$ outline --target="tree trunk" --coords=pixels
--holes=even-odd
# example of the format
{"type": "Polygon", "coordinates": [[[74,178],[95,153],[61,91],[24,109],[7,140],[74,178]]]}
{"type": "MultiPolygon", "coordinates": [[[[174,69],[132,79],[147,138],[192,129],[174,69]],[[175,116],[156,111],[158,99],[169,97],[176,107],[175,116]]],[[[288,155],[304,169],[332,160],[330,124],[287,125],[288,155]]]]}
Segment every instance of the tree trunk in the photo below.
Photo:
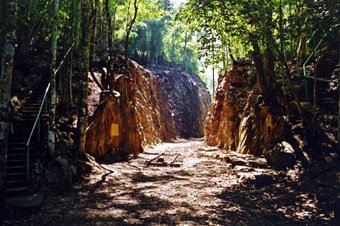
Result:
{"type": "Polygon", "coordinates": [[[280,0],[279,3],[279,25],[280,41],[280,50],[283,55],[284,55],[285,59],[286,59],[285,49],[284,44],[285,43],[283,27],[284,27],[283,15],[283,11],[282,0],[280,0]]]}
{"type": "Polygon", "coordinates": [[[266,91],[268,96],[271,96],[271,92],[275,86],[275,80],[274,61],[275,57],[273,52],[271,51],[274,47],[275,40],[274,40],[272,31],[272,27],[274,27],[273,22],[272,13],[270,9],[267,13],[266,24],[267,29],[265,31],[265,42],[267,43],[265,51],[264,60],[264,68],[266,83],[266,91]]]}
{"type": "MultiPolygon", "coordinates": [[[[213,85],[213,92],[212,93],[214,98],[215,94],[215,68],[213,63],[212,67],[212,71],[213,85]]],[[[212,57],[214,60],[215,55],[214,57],[215,54],[214,47],[213,45],[212,53],[212,57]]]]}
{"type": "Polygon", "coordinates": [[[73,107],[72,100],[71,95],[72,97],[72,65],[71,56],[67,56],[67,60],[64,64],[62,72],[60,76],[61,76],[62,80],[60,88],[61,101],[62,107],[65,111],[65,113],[73,107]]]}
{"type": "MultiPolygon", "coordinates": [[[[0,55],[2,58],[3,53],[4,41],[4,35],[5,29],[4,31],[4,26],[1,26],[0,29],[0,55]]],[[[0,24],[3,25],[5,24],[5,19],[4,10],[5,6],[4,5],[4,1],[1,1],[0,6],[0,24]]],[[[1,73],[2,67],[1,62],[0,64],[0,71],[1,73]]],[[[1,58],[0,59],[1,61],[1,58]]]]}
{"type": "MultiPolygon", "coordinates": [[[[340,151],[340,88],[338,88],[338,96],[339,94],[338,103],[338,143],[337,145],[338,155],[339,157],[340,151]]],[[[340,79],[338,79],[338,84],[340,84],[340,79]]]]}
{"type": "Polygon", "coordinates": [[[126,34],[125,45],[125,65],[128,66],[128,57],[129,37],[134,23],[137,17],[138,9],[138,4],[137,0],[134,0],[134,14],[132,19],[127,24],[126,34]]]}
{"type": "Polygon", "coordinates": [[[112,50],[114,50],[115,34],[116,17],[117,11],[117,7],[114,8],[113,21],[111,30],[112,36],[112,50]]]}
{"type": "Polygon", "coordinates": [[[6,30],[4,42],[3,52],[1,60],[0,83],[0,148],[0,206],[2,206],[4,186],[4,181],[6,169],[7,161],[7,139],[10,128],[10,109],[11,89],[13,69],[13,63],[15,51],[15,39],[16,17],[16,0],[6,0],[5,3],[5,28],[6,30]]]}
{"type": "Polygon", "coordinates": [[[189,38],[189,36],[188,31],[185,31],[184,43],[183,56],[183,66],[185,71],[187,71],[187,45],[189,38]]]}
{"type": "Polygon", "coordinates": [[[297,65],[302,66],[302,65],[306,59],[306,54],[307,38],[305,32],[303,31],[299,40],[299,43],[297,52],[296,56],[297,54],[297,65]]]}
{"type": "Polygon", "coordinates": [[[82,27],[81,50],[81,57],[80,62],[81,76],[81,80],[79,90],[80,90],[78,108],[78,112],[77,135],[77,143],[76,143],[78,151],[81,156],[85,151],[85,143],[87,123],[87,119],[88,117],[87,113],[88,111],[87,107],[88,85],[89,60],[90,56],[90,49],[91,25],[90,21],[91,5],[91,0],[82,0],[82,27]]]}
{"type": "MultiPolygon", "coordinates": [[[[89,23],[93,26],[90,28],[92,31],[90,37],[90,42],[92,45],[90,44],[90,63],[93,58],[94,54],[96,53],[97,49],[96,50],[97,45],[95,45],[96,41],[96,33],[97,15],[98,15],[96,6],[100,5],[99,4],[99,0],[95,0],[94,4],[94,8],[92,10],[91,8],[91,13],[89,18],[90,22],[89,23]]],[[[99,14],[100,16],[101,18],[101,14],[99,14]]],[[[106,48],[105,49],[106,51],[106,48]]]]}
{"type": "Polygon", "coordinates": [[[253,56],[255,64],[257,81],[257,85],[259,89],[261,94],[264,95],[266,94],[266,83],[265,74],[263,66],[262,59],[259,47],[257,43],[253,43],[253,51],[254,49],[253,56]]]}
{"type": "Polygon", "coordinates": [[[105,7],[107,23],[108,29],[107,27],[108,44],[110,55],[112,54],[113,50],[113,46],[112,29],[112,23],[110,11],[109,4],[109,0],[105,0],[105,7]]]}
{"type": "Polygon", "coordinates": [[[57,94],[56,89],[56,73],[55,75],[56,68],[56,64],[57,42],[57,24],[58,16],[59,4],[59,0],[54,0],[53,17],[54,23],[53,24],[51,38],[51,53],[50,74],[50,87],[51,91],[50,100],[49,122],[48,139],[48,146],[50,154],[53,155],[54,151],[55,141],[55,136],[54,132],[55,126],[56,102],[56,98],[57,94]]]}
{"type": "MultiPolygon", "coordinates": [[[[307,43],[306,29],[307,23],[307,18],[305,18],[305,19],[301,21],[300,19],[298,22],[299,23],[298,30],[299,28],[298,33],[299,40],[298,47],[296,55],[297,59],[297,65],[300,66],[303,64],[305,59],[306,59],[307,43]]],[[[300,3],[299,8],[299,13],[300,15],[303,7],[303,3],[300,3]]]]}

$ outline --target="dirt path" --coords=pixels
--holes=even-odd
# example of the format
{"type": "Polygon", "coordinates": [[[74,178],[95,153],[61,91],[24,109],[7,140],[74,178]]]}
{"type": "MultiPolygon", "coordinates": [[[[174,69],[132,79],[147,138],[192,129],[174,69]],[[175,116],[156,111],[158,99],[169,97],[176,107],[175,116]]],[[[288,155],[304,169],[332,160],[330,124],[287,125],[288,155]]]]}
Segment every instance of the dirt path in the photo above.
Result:
{"type": "Polygon", "coordinates": [[[75,185],[73,190],[69,194],[63,195],[49,194],[46,198],[42,207],[24,216],[17,217],[5,222],[5,225],[308,225],[331,225],[332,211],[320,205],[316,192],[299,189],[298,182],[294,182],[293,174],[289,177],[270,170],[250,169],[233,169],[231,165],[215,158],[220,151],[206,148],[202,140],[184,140],[174,143],[166,143],[147,148],[143,154],[137,159],[132,160],[128,163],[118,163],[102,166],[111,171],[104,171],[91,175],[86,183],[75,185]],[[146,161],[154,157],[161,152],[165,152],[165,160],[171,159],[175,154],[180,153],[177,163],[181,163],[181,167],[164,167],[146,166],[146,161]],[[262,177],[253,178],[255,172],[261,172],[262,177]]]}

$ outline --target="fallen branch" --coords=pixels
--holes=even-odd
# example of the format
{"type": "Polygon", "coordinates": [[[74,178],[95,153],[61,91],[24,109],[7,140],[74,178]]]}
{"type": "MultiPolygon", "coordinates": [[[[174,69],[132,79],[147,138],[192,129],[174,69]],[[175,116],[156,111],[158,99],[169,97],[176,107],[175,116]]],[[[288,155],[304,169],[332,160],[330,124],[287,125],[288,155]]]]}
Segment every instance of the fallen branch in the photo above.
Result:
{"type": "Polygon", "coordinates": [[[148,166],[161,166],[163,167],[168,166],[175,167],[179,167],[182,165],[177,163],[178,164],[172,164],[172,165],[165,162],[152,162],[148,164],[150,165],[148,166]]]}
{"type": "Polygon", "coordinates": [[[162,153],[151,159],[147,161],[146,166],[147,164],[147,166],[151,164],[151,162],[163,155],[165,152],[162,153]]]}
{"type": "Polygon", "coordinates": [[[172,165],[173,167],[174,163],[180,154],[178,153],[172,160],[170,164],[171,167],[172,165]]]}
{"type": "Polygon", "coordinates": [[[92,68],[90,68],[90,73],[93,80],[96,84],[101,90],[102,91],[106,90],[104,88],[98,80],[95,75],[92,68]]]}

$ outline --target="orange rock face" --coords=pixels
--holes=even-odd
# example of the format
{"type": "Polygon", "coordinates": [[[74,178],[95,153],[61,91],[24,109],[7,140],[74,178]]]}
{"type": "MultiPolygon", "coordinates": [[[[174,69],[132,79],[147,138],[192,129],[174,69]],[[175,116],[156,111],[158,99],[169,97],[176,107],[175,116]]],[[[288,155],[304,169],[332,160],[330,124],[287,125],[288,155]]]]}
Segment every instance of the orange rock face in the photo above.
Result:
{"type": "MultiPolygon", "coordinates": [[[[167,76],[155,76],[151,72],[146,70],[135,62],[131,62],[128,70],[123,70],[122,74],[116,75],[112,82],[114,89],[120,93],[120,97],[115,99],[112,95],[107,95],[98,106],[94,112],[93,119],[88,129],[86,139],[86,151],[94,156],[99,157],[109,153],[113,155],[125,153],[136,155],[143,150],[144,145],[157,143],[187,136],[203,136],[203,122],[207,112],[207,108],[210,102],[210,98],[207,88],[201,84],[197,85],[191,77],[187,75],[183,77],[182,81],[174,82],[173,78],[169,78],[167,83],[167,76]],[[178,85],[184,90],[179,89],[174,86],[178,85]],[[189,123],[185,124],[186,119],[189,123]]],[[[92,94],[91,100],[95,99],[92,94]]]]}
{"type": "Polygon", "coordinates": [[[227,73],[219,77],[215,101],[211,105],[209,109],[208,115],[205,126],[205,134],[206,140],[208,144],[213,146],[217,146],[221,148],[235,150],[235,136],[239,122],[239,114],[245,106],[245,102],[244,100],[247,95],[248,91],[245,86],[246,82],[241,71],[237,70],[232,70],[227,73]]]}
{"type": "Polygon", "coordinates": [[[206,141],[208,145],[215,146],[225,149],[235,151],[246,154],[251,154],[260,155],[268,153],[271,148],[283,139],[283,122],[278,109],[274,109],[261,103],[260,98],[255,91],[248,87],[242,70],[233,69],[219,78],[215,99],[209,109],[208,115],[205,126],[205,131],[206,141]]]}

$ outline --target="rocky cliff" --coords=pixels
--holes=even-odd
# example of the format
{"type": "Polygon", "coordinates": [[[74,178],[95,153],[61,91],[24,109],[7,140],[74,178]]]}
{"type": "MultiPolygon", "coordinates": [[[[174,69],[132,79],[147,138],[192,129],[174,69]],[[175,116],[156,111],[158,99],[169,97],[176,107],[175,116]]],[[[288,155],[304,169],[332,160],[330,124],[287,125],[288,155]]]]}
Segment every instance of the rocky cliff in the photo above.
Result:
{"type": "MultiPolygon", "coordinates": [[[[183,137],[198,137],[203,136],[203,126],[210,100],[210,96],[207,89],[202,81],[195,75],[190,75],[177,68],[166,67],[153,72],[146,70],[135,62],[131,61],[128,68],[124,66],[122,57],[116,57],[115,60],[108,62],[107,68],[111,68],[114,75],[111,81],[111,87],[120,93],[120,97],[115,97],[112,92],[101,92],[92,81],[91,84],[91,94],[88,99],[91,103],[92,114],[86,138],[86,151],[97,157],[109,154],[113,156],[129,154],[137,154],[142,151],[144,145],[167,141],[183,137]]],[[[101,74],[97,73],[98,81],[101,74]]]]}
{"type": "Polygon", "coordinates": [[[171,134],[167,134],[162,140],[166,140],[170,138],[181,137],[185,138],[194,137],[202,137],[204,134],[204,124],[208,110],[208,107],[211,101],[209,93],[205,85],[197,75],[185,73],[180,67],[164,66],[156,70],[152,70],[155,78],[157,90],[156,94],[161,106],[160,111],[166,131],[171,131],[171,134]]]}
{"type": "Polygon", "coordinates": [[[216,146],[221,148],[246,154],[262,155],[266,156],[270,163],[273,161],[276,167],[280,168],[280,162],[287,156],[287,161],[292,162],[291,157],[296,153],[286,153],[292,150],[291,146],[293,142],[283,116],[283,108],[276,103],[266,103],[263,99],[261,95],[258,95],[256,89],[251,88],[247,83],[245,71],[234,69],[219,77],[218,85],[215,99],[209,109],[208,115],[205,126],[205,133],[207,145],[216,146]],[[277,159],[282,160],[276,163],[277,159]]]}

